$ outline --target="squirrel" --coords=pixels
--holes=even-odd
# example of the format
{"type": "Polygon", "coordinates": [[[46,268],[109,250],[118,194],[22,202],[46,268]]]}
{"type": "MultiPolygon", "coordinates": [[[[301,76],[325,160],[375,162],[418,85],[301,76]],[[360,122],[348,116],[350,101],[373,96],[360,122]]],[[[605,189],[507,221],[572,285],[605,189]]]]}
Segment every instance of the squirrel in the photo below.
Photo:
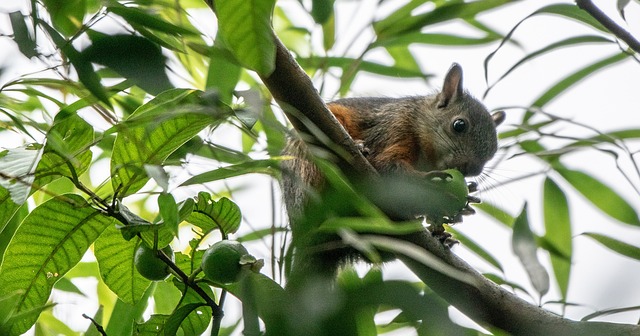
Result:
{"type": "MultiPolygon", "coordinates": [[[[430,95],[395,98],[379,97],[346,98],[327,103],[328,108],[361,149],[363,154],[381,176],[401,176],[420,179],[428,177],[430,172],[454,168],[466,176],[478,176],[497,150],[497,138],[496,127],[505,120],[505,113],[501,111],[490,114],[485,106],[463,88],[463,74],[461,66],[454,63],[446,74],[442,88],[439,92],[430,95]]],[[[284,161],[282,187],[285,203],[292,227],[294,239],[296,235],[296,223],[303,214],[306,203],[314,194],[309,192],[323,187],[323,176],[317,167],[307,159],[309,148],[300,138],[290,139],[284,151],[285,155],[293,155],[294,159],[284,161]]],[[[333,257],[338,262],[344,258],[339,254],[333,257]]],[[[421,215],[417,213],[408,215],[421,215]]]]}

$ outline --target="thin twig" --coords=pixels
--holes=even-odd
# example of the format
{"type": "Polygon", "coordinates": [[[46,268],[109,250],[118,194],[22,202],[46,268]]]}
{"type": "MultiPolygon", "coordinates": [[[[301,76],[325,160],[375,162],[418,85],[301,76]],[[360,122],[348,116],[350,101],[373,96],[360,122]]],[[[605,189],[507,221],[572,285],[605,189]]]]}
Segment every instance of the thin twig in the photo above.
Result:
{"type": "Polygon", "coordinates": [[[82,316],[83,318],[88,319],[89,319],[94,326],[101,335],[106,336],[107,336],[107,334],[103,327],[96,321],[94,319],[87,315],[83,313],[82,316]]]}

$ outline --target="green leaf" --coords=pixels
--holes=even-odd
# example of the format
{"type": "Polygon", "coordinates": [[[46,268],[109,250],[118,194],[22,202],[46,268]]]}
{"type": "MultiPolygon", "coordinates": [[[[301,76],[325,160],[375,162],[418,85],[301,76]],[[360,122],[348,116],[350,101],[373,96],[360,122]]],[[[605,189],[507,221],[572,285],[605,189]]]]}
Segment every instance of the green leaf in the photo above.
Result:
{"type": "Polygon", "coordinates": [[[52,310],[44,310],[40,315],[35,325],[35,335],[54,335],[75,336],[79,336],[79,333],[71,329],[71,327],[53,315],[52,310]]]}
{"type": "Polygon", "coordinates": [[[571,221],[567,199],[564,193],[552,179],[546,178],[544,183],[543,194],[543,201],[545,232],[545,240],[564,255],[560,256],[550,253],[551,262],[559,289],[562,295],[562,299],[566,301],[569,284],[571,267],[571,259],[567,260],[565,256],[572,256],[572,236],[571,221]]]}
{"type": "Polygon", "coordinates": [[[36,43],[29,32],[25,19],[21,12],[18,11],[9,13],[9,16],[13,32],[13,38],[22,54],[29,58],[33,57],[38,55],[36,43]]]}
{"type": "Polygon", "coordinates": [[[29,213],[28,203],[23,204],[22,206],[18,206],[8,199],[9,196],[5,189],[0,188],[0,218],[3,222],[0,222],[0,261],[2,260],[5,252],[12,238],[22,222],[29,213]],[[2,212],[7,210],[7,213],[2,212]]]}
{"type": "Polygon", "coordinates": [[[581,234],[593,239],[611,250],[617,253],[639,261],[640,261],[640,247],[629,244],[608,236],[596,233],[588,232],[581,234]]]}
{"type": "Polygon", "coordinates": [[[4,325],[0,325],[0,334],[5,335],[11,336],[16,335],[23,335],[20,333],[16,333],[12,331],[16,323],[21,323],[24,321],[36,321],[41,314],[43,312],[55,306],[55,304],[44,304],[19,313],[13,315],[6,321],[4,325]]]}
{"type": "Polygon", "coordinates": [[[424,78],[429,77],[421,71],[414,69],[407,69],[396,66],[390,66],[374,62],[361,60],[348,57],[321,57],[314,56],[310,57],[299,57],[296,59],[301,66],[306,69],[312,69],[334,67],[338,67],[352,72],[358,70],[375,74],[392,77],[409,78],[424,78]]]}
{"type": "Polygon", "coordinates": [[[478,256],[504,273],[504,269],[498,260],[485,249],[479,245],[469,237],[454,229],[450,227],[446,230],[452,233],[455,239],[459,240],[461,244],[473,252],[478,256]]]}
{"type": "Polygon", "coordinates": [[[623,223],[629,224],[637,226],[640,225],[640,220],[637,213],[631,205],[610,187],[601,182],[597,179],[583,172],[564,168],[557,167],[556,170],[561,176],[594,205],[609,216],[623,223]]]}
{"type": "Polygon", "coordinates": [[[603,43],[616,43],[613,41],[602,36],[587,35],[583,36],[570,37],[550,44],[540,49],[530,53],[519,60],[492,84],[487,89],[484,94],[485,97],[492,88],[520,66],[533,59],[558,49],[584,44],[603,43]]]}
{"type": "Polygon", "coordinates": [[[143,37],[132,35],[108,35],[94,32],[90,35],[92,40],[92,44],[80,53],[88,61],[106,66],[144,90],[154,95],[158,94],[173,87],[165,71],[165,66],[166,58],[162,53],[160,47],[143,37]]]}
{"type": "Polygon", "coordinates": [[[488,202],[484,202],[479,204],[474,204],[473,207],[480,210],[487,215],[495,219],[500,223],[508,227],[512,227],[515,219],[513,216],[503,209],[499,208],[499,207],[488,202]]]}
{"type": "MultiPolygon", "coordinates": [[[[384,31],[391,28],[393,26],[400,24],[405,20],[411,17],[411,15],[415,9],[424,4],[424,0],[413,0],[408,3],[397,9],[397,10],[380,20],[375,22],[373,26],[376,32],[384,31]]],[[[377,38],[380,40],[380,37],[377,38]]]]}
{"type": "Polygon", "coordinates": [[[119,299],[117,300],[107,326],[106,331],[107,335],[133,335],[134,322],[141,320],[144,313],[148,305],[148,300],[155,289],[155,283],[154,281],[145,292],[143,296],[136,305],[131,305],[126,303],[119,299]]]}
{"type": "Polygon", "coordinates": [[[383,40],[390,37],[395,37],[404,34],[418,31],[427,26],[456,19],[467,19],[475,17],[478,14],[512,2],[508,0],[486,0],[484,1],[477,1],[466,3],[454,2],[439,6],[428,12],[415,15],[411,15],[411,11],[404,11],[402,17],[394,16],[389,16],[382,20],[375,22],[373,26],[379,40],[383,40]]]}
{"type": "Polygon", "coordinates": [[[140,239],[133,239],[128,241],[123,238],[119,230],[112,226],[107,229],[95,243],[94,249],[94,253],[99,266],[101,277],[106,285],[124,302],[133,305],[137,304],[143,297],[151,282],[138,273],[134,265],[134,258],[135,252],[140,243],[140,239]]]}
{"type": "Polygon", "coordinates": [[[549,278],[548,274],[538,259],[537,254],[537,246],[534,235],[531,231],[529,226],[526,203],[521,213],[515,220],[513,227],[512,247],[513,251],[518,257],[525,269],[533,286],[540,296],[544,296],[549,290],[549,278]]]}
{"type": "Polygon", "coordinates": [[[68,293],[72,293],[84,296],[86,297],[82,291],[68,278],[66,277],[62,277],[53,287],[57,290],[63,291],[68,293]]]}
{"type": "Polygon", "coordinates": [[[216,108],[203,105],[198,91],[182,89],[175,89],[162,93],[136,110],[129,118],[129,123],[121,123],[118,127],[119,131],[114,144],[111,165],[112,183],[114,190],[120,191],[118,195],[122,197],[133,194],[143,187],[149,179],[144,169],[144,165],[161,165],[169,155],[207,126],[223,120],[214,115],[218,112],[216,108]]]}
{"type": "Polygon", "coordinates": [[[603,143],[608,143],[615,144],[622,140],[629,140],[640,139],[640,129],[624,129],[621,130],[604,133],[599,134],[595,136],[578,140],[565,146],[567,148],[579,146],[592,146],[596,144],[603,143]]]}
{"type": "Polygon", "coordinates": [[[43,4],[51,17],[53,25],[57,30],[66,36],[71,36],[77,33],[82,26],[87,5],[85,0],[67,0],[63,1],[55,0],[43,0],[43,4]]]}
{"type": "Polygon", "coordinates": [[[92,157],[92,153],[89,148],[94,142],[94,132],[93,127],[76,114],[72,113],[61,112],[56,115],[53,127],[47,132],[47,140],[42,157],[40,160],[36,169],[36,180],[34,183],[36,187],[41,187],[59,177],[64,176],[73,181],[78,181],[80,175],[84,173],[90,166],[92,157]]]}
{"type": "Polygon", "coordinates": [[[65,40],[56,30],[43,21],[39,21],[39,23],[49,35],[56,46],[68,59],[75,69],[77,73],[79,81],[98,99],[108,106],[111,106],[104,88],[100,82],[100,78],[94,70],[90,62],[83,57],[82,54],[75,49],[70,41],[65,40]]]}
{"type": "MultiPolygon", "coordinates": [[[[34,209],[26,218],[6,250],[4,262],[0,271],[0,296],[19,290],[25,291],[16,307],[16,312],[21,313],[45,305],[55,282],[66,274],[74,265],[78,263],[88,248],[106,227],[113,224],[113,219],[105,216],[88,205],[82,197],[72,194],[67,194],[49,200],[34,209]]],[[[14,322],[11,328],[12,334],[19,334],[29,329],[34,323],[37,316],[31,316],[14,322]]]]}
{"type": "Polygon", "coordinates": [[[214,5],[219,22],[219,31],[226,45],[242,65],[257,72],[264,77],[270,75],[275,67],[275,55],[276,51],[271,24],[271,18],[274,6],[276,0],[246,0],[242,1],[228,0],[217,0],[214,5]]]}
{"type": "Polygon", "coordinates": [[[31,193],[32,186],[35,176],[33,175],[41,155],[41,150],[30,149],[26,148],[16,148],[6,151],[0,158],[0,187],[9,192],[11,202],[17,206],[21,205],[26,202],[27,198],[31,193]],[[10,179],[4,177],[11,177],[10,179]]]}
{"type": "Polygon", "coordinates": [[[323,24],[327,22],[334,12],[334,4],[335,0],[313,0],[310,14],[316,23],[323,24]]]}
{"type": "Polygon", "coordinates": [[[133,335],[138,336],[159,336],[164,335],[164,326],[166,322],[169,318],[169,315],[153,314],[149,319],[143,323],[136,323],[133,335]]]}
{"type": "Polygon", "coordinates": [[[626,307],[609,309],[601,310],[595,312],[587,315],[582,318],[581,321],[588,321],[598,317],[601,317],[620,313],[640,311],[640,306],[633,306],[629,307],[626,307]]]}
{"type": "Polygon", "coordinates": [[[258,315],[265,324],[267,331],[273,325],[277,326],[281,323],[282,313],[281,308],[287,306],[287,297],[283,288],[270,278],[260,273],[247,271],[242,274],[240,281],[224,286],[227,290],[245,304],[253,304],[254,311],[257,311],[258,315]]]}
{"type": "Polygon", "coordinates": [[[162,218],[163,222],[176,237],[178,234],[178,227],[179,223],[178,214],[178,207],[174,198],[173,195],[167,193],[163,193],[158,196],[158,201],[157,199],[160,214],[162,218]]]}
{"type": "MultiPolygon", "coordinates": [[[[569,75],[555,84],[532,103],[531,106],[541,108],[560,95],[575,84],[587,77],[592,75],[599,70],[625,60],[632,55],[626,52],[622,52],[593,63],[569,75]]],[[[532,115],[528,112],[525,116],[525,121],[532,115]]]]}
{"type": "Polygon", "coordinates": [[[274,228],[270,227],[268,228],[254,230],[242,236],[237,237],[236,240],[241,243],[244,243],[264,239],[265,237],[269,237],[274,234],[279,233],[287,232],[289,229],[282,227],[276,227],[274,228]]]}
{"type": "Polygon", "coordinates": [[[485,71],[485,79],[488,83],[489,64],[491,60],[502,47],[503,45],[507,43],[520,25],[532,17],[544,14],[550,14],[561,15],[569,18],[574,19],[592,26],[593,27],[604,32],[608,33],[608,30],[587,13],[576,6],[572,4],[553,4],[540,8],[517,23],[503,39],[498,47],[486,57],[484,61],[485,71]]]}
{"type": "Polygon", "coordinates": [[[401,46],[406,47],[413,43],[443,46],[473,46],[489,44],[499,39],[499,36],[472,37],[459,35],[450,34],[428,33],[416,32],[401,35],[394,37],[385,38],[384,40],[379,40],[372,44],[372,47],[385,46],[383,47],[401,46]]]}
{"type": "MultiPolygon", "coordinates": [[[[162,281],[160,282],[156,282],[156,288],[153,294],[154,304],[154,312],[158,314],[170,314],[180,302],[182,296],[180,291],[173,283],[166,281],[162,281]]],[[[187,268],[178,267],[184,271],[188,274],[193,273],[190,271],[186,271],[189,269],[187,268]]],[[[184,255],[178,252],[176,255],[184,255]]]]}
{"type": "Polygon", "coordinates": [[[207,306],[206,303],[200,302],[198,303],[191,303],[183,305],[176,309],[172,315],[166,320],[164,328],[164,335],[176,335],[180,326],[183,322],[188,316],[199,308],[207,306]]]}
{"type": "Polygon", "coordinates": [[[607,29],[599,22],[588,13],[577,6],[573,4],[553,4],[544,7],[536,11],[531,15],[548,14],[563,16],[577,21],[588,25],[596,29],[609,34],[609,30],[607,29]]]}
{"type": "MultiPolygon", "coordinates": [[[[418,320],[429,326],[429,330],[436,330],[443,335],[465,335],[464,329],[451,321],[449,317],[448,304],[436,295],[432,294],[422,294],[412,283],[404,281],[396,281],[392,280],[381,283],[363,283],[355,288],[347,288],[347,297],[346,301],[350,303],[346,308],[346,314],[353,314],[357,317],[368,309],[373,308],[375,313],[379,306],[386,307],[395,307],[400,309],[403,314],[402,319],[409,321],[415,326],[418,320]]],[[[419,334],[429,334],[420,332],[419,334]]]]}
{"type": "Polygon", "coordinates": [[[205,183],[253,173],[260,173],[275,176],[281,162],[286,158],[280,157],[282,158],[273,158],[261,160],[252,160],[237,164],[227,166],[209,171],[195,176],[182,183],[181,186],[186,186],[196,184],[201,184],[205,183]]]}
{"type": "MultiPolygon", "coordinates": [[[[331,50],[335,44],[336,40],[336,25],[335,14],[331,12],[331,14],[323,24],[322,22],[322,28],[323,46],[325,50],[331,50]]],[[[318,0],[321,1],[323,0],[318,0]]]]}
{"type": "Polygon", "coordinates": [[[201,228],[205,234],[215,229],[219,229],[224,236],[234,233],[238,230],[242,218],[240,208],[232,201],[224,197],[215,202],[211,197],[211,195],[205,192],[200,192],[197,197],[195,206],[192,213],[185,220],[201,228]]]}
{"type": "Polygon", "coordinates": [[[17,290],[11,293],[6,293],[2,296],[0,296],[0,332],[4,333],[8,332],[6,328],[6,323],[12,316],[15,310],[15,306],[21,298],[23,291],[17,290]]]}
{"type": "Polygon", "coordinates": [[[424,228],[420,221],[402,222],[404,223],[393,222],[386,218],[382,217],[377,218],[367,217],[334,217],[328,219],[319,226],[318,230],[322,232],[330,232],[335,233],[342,229],[350,229],[358,233],[373,233],[389,235],[402,235],[423,230],[424,228]]]}
{"type": "MultiPolygon", "coordinates": [[[[205,331],[211,320],[212,316],[212,312],[211,307],[207,306],[203,298],[190,287],[185,288],[183,283],[178,283],[177,280],[173,282],[183,293],[182,299],[168,320],[165,326],[165,331],[164,335],[176,335],[175,331],[180,327],[183,331],[185,335],[200,335],[205,331]]],[[[201,283],[199,285],[203,292],[207,294],[211,299],[215,299],[214,293],[208,285],[201,283]]]]}
{"type": "Polygon", "coordinates": [[[137,25],[161,32],[173,35],[198,35],[198,32],[184,27],[175,25],[160,18],[157,14],[147,13],[142,9],[134,7],[127,7],[116,3],[112,6],[108,6],[107,9],[110,12],[120,16],[133,25],[137,25]]]}
{"type": "Polygon", "coordinates": [[[231,105],[233,101],[233,92],[240,78],[242,70],[233,56],[225,49],[217,47],[220,43],[217,39],[216,42],[210,50],[210,59],[206,82],[205,89],[215,89],[220,97],[220,101],[227,105],[231,105]]]}

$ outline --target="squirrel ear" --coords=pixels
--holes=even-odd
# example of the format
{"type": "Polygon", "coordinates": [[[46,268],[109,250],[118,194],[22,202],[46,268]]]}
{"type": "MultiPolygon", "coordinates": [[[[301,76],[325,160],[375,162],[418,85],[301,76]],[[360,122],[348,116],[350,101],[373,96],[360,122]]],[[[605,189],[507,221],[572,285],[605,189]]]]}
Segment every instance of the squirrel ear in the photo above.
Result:
{"type": "Polygon", "coordinates": [[[459,96],[463,95],[463,75],[461,66],[457,63],[453,63],[446,76],[444,82],[443,87],[438,99],[438,108],[443,108],[449,105],[449,103],[459,96]]]}
{"type": "Polygon", "coordinates": [[[506,115],[504,111],[498,111],[494,113],[493,112],[492,117],[495,127],[501,124],[506,118],[506,115]]]}

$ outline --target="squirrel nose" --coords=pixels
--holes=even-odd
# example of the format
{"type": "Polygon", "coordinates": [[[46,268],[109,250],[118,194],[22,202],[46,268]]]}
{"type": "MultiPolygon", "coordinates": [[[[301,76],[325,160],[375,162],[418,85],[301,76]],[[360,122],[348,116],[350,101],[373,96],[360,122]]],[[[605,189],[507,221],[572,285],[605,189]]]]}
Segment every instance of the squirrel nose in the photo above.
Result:
{"type": "Polygon", "coordinates": [[[484,167],[484,164],[479,164],[471,162],[465,162],[455,168],[457,169],[465,176],[477,176],[481,174],[484,167]]]}

